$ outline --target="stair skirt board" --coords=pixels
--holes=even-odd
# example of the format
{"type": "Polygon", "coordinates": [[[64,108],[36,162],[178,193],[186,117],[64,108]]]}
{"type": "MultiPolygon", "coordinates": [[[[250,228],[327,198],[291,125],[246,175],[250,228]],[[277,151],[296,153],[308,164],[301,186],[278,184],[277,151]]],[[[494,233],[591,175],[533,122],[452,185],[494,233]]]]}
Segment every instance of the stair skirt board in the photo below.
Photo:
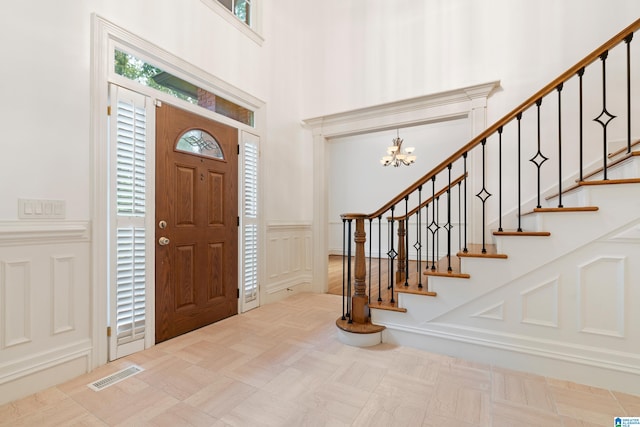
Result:
{"type": "Polygon", "coordinates": [[[640,393],[640,354],[618,354],[614,358],[604,349],[557,343],[542,343],[524,336],[512,336],[508,334],[498,334],[491,331],[475,330],[447,325],[431,325],[431,329],[411,327],[384,322],[385,329],[382,333],[382,343],[406,346],[484,364],[565,380],[596,387],[607,388],[636,395],[640,393]]]}

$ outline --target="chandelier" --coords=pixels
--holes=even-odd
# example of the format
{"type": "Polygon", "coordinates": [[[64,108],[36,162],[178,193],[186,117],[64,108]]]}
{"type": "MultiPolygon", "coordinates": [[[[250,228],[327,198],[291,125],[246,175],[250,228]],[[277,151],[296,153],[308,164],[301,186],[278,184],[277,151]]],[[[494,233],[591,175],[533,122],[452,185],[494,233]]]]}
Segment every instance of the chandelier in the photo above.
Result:
{"type": "Polygon", "coordinates": [[[392,165],[395,167],[402,165],[406,165],[408,166],[414,163],[416,159],[416,155],[413,155],[414,147],[408,147],[402,150],[403,139],[399,138],[399,129],[398,131],[397,137],[393,139],[393,145],[387,148],[387,154],[380,159],[380,163],[384,166],[392,165]]]}

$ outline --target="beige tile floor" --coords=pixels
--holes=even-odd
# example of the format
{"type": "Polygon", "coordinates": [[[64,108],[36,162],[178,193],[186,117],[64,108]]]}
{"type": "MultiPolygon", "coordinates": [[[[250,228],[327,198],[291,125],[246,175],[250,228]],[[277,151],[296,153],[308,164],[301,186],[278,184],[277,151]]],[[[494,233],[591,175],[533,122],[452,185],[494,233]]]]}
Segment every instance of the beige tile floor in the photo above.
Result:
{"type": "Polygon", "coordinates": [[[334,295],[301,294],[209,326],[158,345],[153,348],[116,361],[71,381],[0,407],[0,426],[396,426],[612,426],[614,416],[640,416],[640,397],[497,368],[404,347],[383,344],[365,349],[343,345],[336,338],[335,320],[341,309],[340,298],[334,295]],[[145,371],[98,392],[88,389],[87,384],[132,364],[140,365],[145,371]]]}

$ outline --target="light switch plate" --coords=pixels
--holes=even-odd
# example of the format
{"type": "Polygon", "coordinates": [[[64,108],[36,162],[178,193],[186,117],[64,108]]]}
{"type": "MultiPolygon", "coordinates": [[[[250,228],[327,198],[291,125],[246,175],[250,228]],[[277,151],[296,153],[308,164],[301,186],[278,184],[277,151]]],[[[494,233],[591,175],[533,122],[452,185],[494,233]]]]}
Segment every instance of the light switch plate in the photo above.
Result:
{"type": "Polygon", "coordinates": [[[25,199],[18,199],[18,217],[21,219],[64,219],[66,214],[66,204],[64,200],[25,199]]]}

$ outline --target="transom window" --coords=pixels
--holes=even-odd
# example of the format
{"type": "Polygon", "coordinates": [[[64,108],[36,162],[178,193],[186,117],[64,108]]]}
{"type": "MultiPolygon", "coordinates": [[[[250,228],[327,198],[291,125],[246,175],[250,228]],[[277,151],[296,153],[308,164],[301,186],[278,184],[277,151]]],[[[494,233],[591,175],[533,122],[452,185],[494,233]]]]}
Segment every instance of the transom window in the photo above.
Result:
{"type": "Polygon", "coordinates": [[[114,49],[114,69],[115,73],[149,87],[156,89],[193,104],[225,116],[244,124],[254,127],[254,112],[222,97],[171,74],[128,53],[114,49]]]}
{"type": "Polygon", "coordinates": [[[233,13],[239,19],[243,22],[250,27],[252,26],[251,17],[251,0],[218,0],[222,5],[233,13]]]}

